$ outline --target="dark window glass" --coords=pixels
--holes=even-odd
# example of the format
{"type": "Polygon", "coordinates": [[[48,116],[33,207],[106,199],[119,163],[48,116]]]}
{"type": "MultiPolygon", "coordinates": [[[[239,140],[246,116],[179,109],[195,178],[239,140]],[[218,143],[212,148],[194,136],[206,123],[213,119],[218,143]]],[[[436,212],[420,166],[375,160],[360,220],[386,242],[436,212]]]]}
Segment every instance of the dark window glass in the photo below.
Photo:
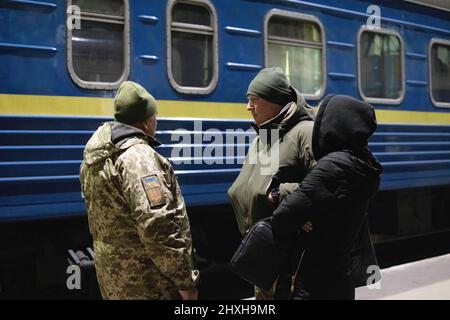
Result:
{"type": "Polygon", "coordinates": [[[364,95],[369,98],[397,99],[401,97],[403,81],[402,68],[402,53],[400,40],[397,36],[366,31],[361,34],[360,43],[360,67],[361,89],[364,95]]]}
{"type": "Polygon", "coordinates": [[[182,3],[177,3],[172,11],[173,17],[171,35],[171,65],[173,80],[178,86],[184,87],[205,88],[209,86],[213,80],[215,70],[214,66],[215,62],[214,48],[213,44],[214,36],[214,29],[210,26],[212,19],[210,11],[203,6],[182,3]],[[189,23],[189,26],[180,25],[179,23],[189,23]]]}
{"type": "Polygon", "coordinates": [[[72,0],[72,4],[80,7],[82,14],[83,12],[119,16],[124,16],[124,0],[72,0]]]}
{"type": "Polygon", "coordinates": [[[81,87],[85,84],[79,81],[98,83],[115,83],[119,81],[124,74],[126,68],[125,61],[125,40],[125,14],[124,12],[125,0],[73,0],[72,5],[79,5],[82,13],[81,20],[81,28],[72,30],[71,48],[73,73],[75,73],[74,81],[78,83],[81,87]]]}
{"type": "Polygon", "coordinates": [[[72,39],[72,44],[73,66],[76,74],[81,80],[89,82],[115,82],[122,76],[124,68],[123,28],[123,25],[117,24],[111,24],[89,21],[82,21],[80,30],[73,30],[72,39]]]}
{"type": "Polygon", "coordinates": [[[173,77],[178,85],[190,87],[206,87],[211,82],[213,66],[212,47],[212,37],[202,35],[185,33],[183,32],[172,32],[172,67],[173,77]]]}
{"type": "Polygon", "coordinates": [[[319,26],[317,24],[307,21],[297,20],[284,18],[284,17],[275,16],[270,19],[269,24],[269,36],[288,38],[295,40],[315,42],[321,43],[321,35],[319,26]]]}
{"type": "Polygon", "coordinates": [[[437,43],[433,43],[431,50],[431,91],[433,99],[437,102],[450,103],[450,46],[437,43]]]}
{"type": "Polygon", "coordinates": [[[320,28],[317,24],[309,21],[297,20],[279,16],[275,16],[269,19],[268,27],[267,67],[278,67],[282,68],[289,79],[292,85],[302,93],[316,96],[319,95],[322,88],[323,78],[322,53],[322,38],[320,28]]]}
{"type": "Polygon", "coordinates": [[[202,6],[197,5],[193,5],[185,3],[179,3],[174,6],[173,11],[173,16],[172,20],[175,22],[194,24],[200,25],[211,26],[211,17],[208,9],[202,6]]]}

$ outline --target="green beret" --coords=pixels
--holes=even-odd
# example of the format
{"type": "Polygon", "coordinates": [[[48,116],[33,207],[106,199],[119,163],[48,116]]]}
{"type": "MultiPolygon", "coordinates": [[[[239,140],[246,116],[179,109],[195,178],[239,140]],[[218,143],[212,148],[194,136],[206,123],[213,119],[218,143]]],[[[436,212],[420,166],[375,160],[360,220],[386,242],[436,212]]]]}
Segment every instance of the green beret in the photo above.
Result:
{"type": "Polygon", "coordinates": [[[132,124],[142,122],[154,115],[157,109],[157,104],[154,98],[140,85],[131,81],[127,81],[122,83],[117,92],[114,103],[115,111],[114,118],[119,122],[127,124],[132,124]]]}
{"type": "Polygon", "coordinates": [[[248,88],[247,92],[247,96],[252,95],[260,97],[266,100],[284,107],[286,105],[290,102],[296,100],[293,96],[290,83],[282,69],[278,67],[272,68],[266,68],[260,71],[256,76],[251,82],[248,88]]]}

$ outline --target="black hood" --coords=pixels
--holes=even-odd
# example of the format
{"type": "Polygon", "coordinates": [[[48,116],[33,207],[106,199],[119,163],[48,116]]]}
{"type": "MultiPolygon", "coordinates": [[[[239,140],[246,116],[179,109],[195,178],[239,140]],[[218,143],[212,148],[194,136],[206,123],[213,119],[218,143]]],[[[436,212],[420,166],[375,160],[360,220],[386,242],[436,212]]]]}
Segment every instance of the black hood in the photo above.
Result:
{"type": "Polygon", "coordinates": [[[316,161],[328,154],[337,151],[347,150],[357,154],[366,154],[367,150],[368,140],[377,128],[376,116],[374,108],[368,103],[357,100],[353,97],[341,95],[328,95],[321,103],[316,118],[313,131],[312,142],[313,153],[316,161]]]}

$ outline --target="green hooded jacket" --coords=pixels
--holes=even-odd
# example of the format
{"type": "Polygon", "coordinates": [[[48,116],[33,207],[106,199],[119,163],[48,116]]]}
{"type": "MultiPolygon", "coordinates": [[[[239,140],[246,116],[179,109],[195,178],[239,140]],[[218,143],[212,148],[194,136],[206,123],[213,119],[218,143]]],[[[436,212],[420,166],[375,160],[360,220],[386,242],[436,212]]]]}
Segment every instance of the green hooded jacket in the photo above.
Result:
{"type": "Polygon", "coordinates": [[[297,102],[292,102],[286,105],[277,116],[258,126],[253,125],[257,133],[256,137],[252,142],[240,173],[228,191],[228,195],[232,204],[240,232],[244,233],[256,222],[272,215],[274,208],[272,204],[267,200],[267,196],[271,189],[279,187],[281,197],[285,196],[296,188],[307,173],[315,164],[311,148],[311,143],[314,113],[299,92],[295,89],[297,102]],[[275,133],[278,132],[278,140],[275,133]]]}
{"type": "Polygon", "coordinates": [[[180,299],[178,290],[195,287],[198,273],[193,264],[191,234],[185,204],[173,170],[168,160],[157,153],[152,147],[160,143],[137,128],[116,122],[102,124],[88,142],[84,151],[84,160],[81,166],[80,177],[81,184],[86,203],[90,230],[94,240],[95,264],[99,285],[104,299],[180,299]]]}

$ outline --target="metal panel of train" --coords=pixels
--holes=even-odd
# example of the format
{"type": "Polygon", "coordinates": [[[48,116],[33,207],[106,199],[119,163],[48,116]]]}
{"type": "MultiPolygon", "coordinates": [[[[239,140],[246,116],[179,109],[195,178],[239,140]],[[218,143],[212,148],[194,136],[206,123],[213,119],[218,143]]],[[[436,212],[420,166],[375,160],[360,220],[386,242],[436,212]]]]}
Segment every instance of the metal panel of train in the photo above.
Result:
{"type": "Polygon", "coordinates": [[[121,82],[128,79],[142,84],[160,102],[158,136],[164,144],[158,150],[173,161],[188,207],[228,204],[226,191],[239,172],[247,146],[254,135],[250,128],[250,116],[245,108],[247,85],[259,70],[267,66],[280,66],[313,107],[329,93],[347,94],[375,105],[379,126],[369,145],[384,167],[381,190],[387,194],[411,190],[417,191],[450,186],[450,12],[437,4],[426,6],[415,1],[359,0],[232,0],[45,0],[38,1],[0,0],[0,219],[2,223],[86,215],[78,179],[84,144],[100,123],[111,119],[113,96],[121,82]]]}

